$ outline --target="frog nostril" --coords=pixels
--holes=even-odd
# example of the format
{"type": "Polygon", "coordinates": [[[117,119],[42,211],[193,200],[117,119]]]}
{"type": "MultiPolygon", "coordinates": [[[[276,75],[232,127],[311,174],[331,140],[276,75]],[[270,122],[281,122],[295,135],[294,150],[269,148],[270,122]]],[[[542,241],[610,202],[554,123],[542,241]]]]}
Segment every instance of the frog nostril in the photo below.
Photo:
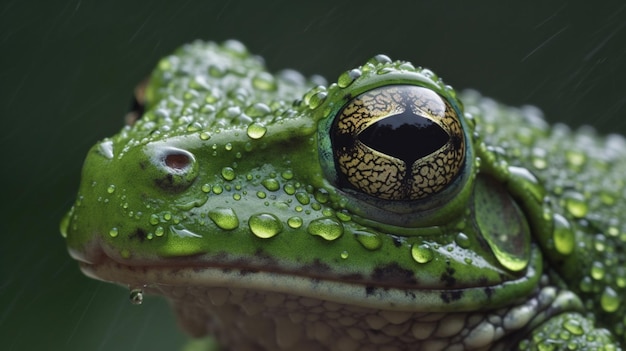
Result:
{"type": "Polygon", "coordinates": [[[188,167],[192,161],[189,155],[181,153],[174,153],[165,155],[164,160],[164,164],[168,167],[175,170],[183,170],[188,167]]]}
{"type": "Polygon", "coordinates": [[[146,171],[152,174],[149,175],[160,188],[172,192],[179,192],[188,188],[198,176],[198,163],[192,153],[183,149],[166,145],[152,145],[146,149],[146,153],[150,158],[152,167],[148,167],[146,171]]]}

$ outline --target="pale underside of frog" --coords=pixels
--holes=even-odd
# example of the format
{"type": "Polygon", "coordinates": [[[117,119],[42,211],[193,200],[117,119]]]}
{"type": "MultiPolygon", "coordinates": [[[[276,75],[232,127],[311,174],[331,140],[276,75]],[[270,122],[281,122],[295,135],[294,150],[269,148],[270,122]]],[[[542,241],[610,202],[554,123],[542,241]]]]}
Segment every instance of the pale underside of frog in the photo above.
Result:
{"type": "Polygon", "coordinates": [[[93,146],[85,162],[78,198],[61,225],[70,251],[88,276],[130,287],[136,300],[145,292],[168,297],[184,329],[195,338],[210,335],[224,348],[235,350],[519,350],[621,349],[626,341],[626,222],[622,219],[625,202],[626,142],[622,136],[599,137],[588,127],[575,132],[562,125],[548,127],[537,108],[508,108],[470,91],[459,95],[431,71],[380,55],[345,73],[329,86],[320,76],[307,79],[290,69],[272,76],[239,42],[209,43],[197,41],[162,59],[138,96],[139,104],[120,133],[93,146]]]}

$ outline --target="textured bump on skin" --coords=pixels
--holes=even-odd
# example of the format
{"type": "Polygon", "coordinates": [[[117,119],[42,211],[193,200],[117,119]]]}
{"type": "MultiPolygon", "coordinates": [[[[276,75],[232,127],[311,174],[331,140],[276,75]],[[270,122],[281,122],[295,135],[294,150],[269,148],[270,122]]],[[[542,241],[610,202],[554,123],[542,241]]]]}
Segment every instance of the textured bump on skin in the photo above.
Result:
{"type": "Polygon", "coordinates": [[[161,286],[156,288],[158,293],[169,297],[174,304],[176,312],[186,329],[203,336],[207,331],[217,337],[218,341],[234,350],[297,350],[304,351],[327,350],[331,351],[418,350],[438,351],[443,350],[489,350],[502,339],[507,346],[511,334],[525,329],[529,324],[542,322],[542,318],[534,318],[542,312],[548,310],[561,293],[550,287],[545,287],[525,301],[513,304],[509,307],[486,312],[458,313],[434,313],[379,310],[342,304],[287,294],[232,288],[192,287],[177,287],[161,286]]]}

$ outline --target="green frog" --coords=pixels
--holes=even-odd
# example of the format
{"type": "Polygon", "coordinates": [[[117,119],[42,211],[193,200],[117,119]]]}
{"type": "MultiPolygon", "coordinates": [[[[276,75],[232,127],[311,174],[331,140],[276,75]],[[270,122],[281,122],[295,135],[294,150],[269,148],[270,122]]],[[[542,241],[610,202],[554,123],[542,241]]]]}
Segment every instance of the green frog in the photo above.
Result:
{"type": "Polygon", "coordinates": [[[268,74],[262,60],[236,41],[217,43],[196,41],[163,58],[138,94],[136,106],[119,134],[99,142],[88,152],[76,201],[60,225],[70,253],[87,276],[128,287],[133,302],[140,303],[144,293],[162,295],[170,301],[183,329],[194,338],[212,337],[213,342],[196,342],[194,349],[279,350],[622,350],[626,344],[626,184],[626,140],[620,135],[599,136],[588,126],[575,131],[562,124],[549,126],[535,107],[509,108],[470,90],[459,94],[430,70],[378,55],[329,84],[319,76],[307,78],[292,70],[268,74]]]}

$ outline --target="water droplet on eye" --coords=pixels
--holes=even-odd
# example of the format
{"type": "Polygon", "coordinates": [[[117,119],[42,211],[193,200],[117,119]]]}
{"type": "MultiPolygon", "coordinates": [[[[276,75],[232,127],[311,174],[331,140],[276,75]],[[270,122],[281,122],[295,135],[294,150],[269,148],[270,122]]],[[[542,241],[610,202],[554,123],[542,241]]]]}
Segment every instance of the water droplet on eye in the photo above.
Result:
{"type": "Polygon", "coordinates": [[[266,179],[265,179],[261,182],[262,184],[267,190],[272,191],[276,191],[280,189],[280,184],[276,179],[272,178],[268,178],[266,179]]]}
{"type": "Polygon", "coordinates": [[[434,257],[433,251],[432,250],[428,244],[414,245],[416,244],[414,244],[411,249],[411,254],[413,259],[418,263],[427,263],[431,261],[434,257]]]}
{"type": "Polygon", "coordinates": [[[118,228],[114,227],[110,229],[109,232],[110,237],[114,238],[118,236],[119,232],[118,233],[118,228]]]}
{"type": "Polygon", "coordinates": [[[608,313],[615,312],[619,308],[620,304],[620,299],[616,291],[610,287],[606,286],[601,296],[600,302],[603,310],[608,313]]]}
{"type": "Polygon", "coordinates": [[[283,228],[282,224],[278,218],[272,214],[266,213],[261,213],[259,214],[252,215],[249,219],[248,223],[251,230],[254,235],[260,238],[269,238],[273,237],[281,232],[283,228]]]}
{"type": "Polygon", "coordinates": [[[577,218],[585,217],[588,211],[588,208],[585,197],[581,194],[576,192],[569,192],[564,195],[564,204],[567,211],[573,216],[577,218]]]}
{"type": "Polygon", "coordinates": [[[314,235],[319,236],[329,241],[335,240],[339,238],[343,233],[343,225],[334,218],[320,218],[314,220],[310,222],[307,228],[308,233],[314,235]]]}
{"type": "Polygon", "coordinates": [[[247,129],[247,135],[252,139],[259,139],[263,137],[267,131],[267,129],[263,124],[256,122],[251,124],[250,124],[247,129]]]}
{"type": "Polygon", "coordinates": [[[113,185],[109,185],[107,189],[107,193],[111,194],[114,193],[115,189],[116,189],[115,185],[111,184],[113,185]]]}
{"type": "Polygon", "coordinates": [[[217,207],[210,210],[208,213],[209,218],[220,228],[226,230],[230,230],[235,229],[239,226],[239,222],[238,218],[236,214],[232,208],[217,207]]]}
{"type": "Polygon", "coordinates": [[[377,233],[366,230],[355,230],[353,234],[354,234],[357,241],[365,248],[369,250],[376,250],[382,247],[382,241],[380,237],[377,233]]]}
{"type": "Polygon", "coordinates": [[[226,180],[232,180],[234,179],[236,174],[233,168],[229,167],[224,167],[221,171],[221,173],[222,177],[226,180]]]}
{"type": "Polygon", "coordinates": [[[564,217],[559,214],[554,214],[554,225],[553,236],[554,244],[556,249],[559,253],[564,255],[568,255],[574,250],[575,244],[575,240],[574,233],[571,228],[569,223],[564,217]]]}
{"type": "Polygon", "coordinates": [[[133,288],[130,292],[129,298],[131,303],[134,305],[141,305],[143,301],[143,290],[138,288],[133,288]]]}
{"type": "Polygon", "coordinates": [[[290,217],[287,221],[288,226],[291,228],[295,229],[300,228],[303,224],[303,219],[297,216],[292,216],[294,217],[290,217]]]}

